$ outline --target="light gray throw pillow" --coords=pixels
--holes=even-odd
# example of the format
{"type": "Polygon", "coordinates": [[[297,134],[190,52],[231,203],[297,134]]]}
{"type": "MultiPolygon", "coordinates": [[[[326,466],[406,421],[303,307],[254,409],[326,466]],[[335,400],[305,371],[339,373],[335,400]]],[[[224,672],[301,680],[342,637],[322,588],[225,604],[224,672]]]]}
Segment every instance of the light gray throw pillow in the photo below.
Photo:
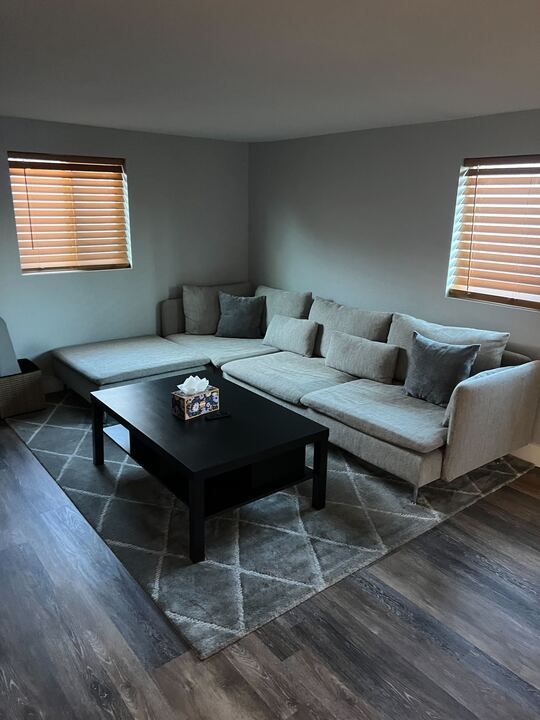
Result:
{"type": "Polygon", "coordinates": [[[215,334],[220,317],[219,296],[220,291],[239,296],[246,296],[251,295],[251,283],[234,283],[226,285],[212,285],[208,286],[184,285],[182,291],[185,320],[185,330],[186,334],[211,335],[215,334]]]}
{"type": "Polygon", "coordinates": [[[298,319],[279,315],[275,315],[271,320],[263,340],[263,344],[272,346],[284,351],[288,351],[308,357],[312,356],[318,328],[317,323],[306,319],[298,319]]]}
{"type": "Polygon", "coordinates": [[[397,346],[390,345],[386,343],[370,340],[340,332],[332,332],[326,360],[326,365],[354,376],[388,384],[392,383],[399,350],[397,346]]]}
{"type": "Polygon", "coordinates": [[[391,313],[365,310],[344,305],[328,300],[317,297],[314,301],[309,313],[309,319],[317,322],[320,326],[315,348],[314,354],[323,357],[327,354],[331,336],[334,331],[338,331],[376,341],[385,342],[387,339],[388,331],[392,317],[391,313]]]}
{"type": "Polygon", "coordinates": [[[409,367],[404,386],[405,392],[411,396],[437,405],[446,406],[449,402],[453,391],[458,384],[468,378],[479,351],[481,345],[458,345],[441,343],[424,337],[415,331],[409,359],[409,367]]]}
{"type": "Polygon", "coordinates": [[[231,295],[227,293],[219,292],[219,299],[221,314],[217,329],[216,336],[222,337],[243,338],[258,338],[262,337],[261,328],[262,313],[264,308],[264,297],[243,297],[231,295]]]}
{"type": "Polygon", "coordinates": [[[261,285],[255,289],[255,296],[264,296],[266,300],[266,309],[263,324],[264,329],[267,329],[272,319],[276,315],[280,315],[295,318],[307,318],[312,301],[312,296],[311,292],[306,292],[286,291],[261,285]]]}
{"type": "Polygon", "coordinates": [[[480,350],[472,370],[473,374],[485,370],[500,367],[503,353],[509,338],[509,333],[462,327],[447,326],[429,322],[409,315],[394,313],[388,336],[388,342],[398,346],[402,349],[399,354],[396,372],[396,379],[403,382],[407,376],[408,359],[413,343],[413,332],[416,331],[427,338],[443,343],[463,345],[480,344],[480,350]]]}

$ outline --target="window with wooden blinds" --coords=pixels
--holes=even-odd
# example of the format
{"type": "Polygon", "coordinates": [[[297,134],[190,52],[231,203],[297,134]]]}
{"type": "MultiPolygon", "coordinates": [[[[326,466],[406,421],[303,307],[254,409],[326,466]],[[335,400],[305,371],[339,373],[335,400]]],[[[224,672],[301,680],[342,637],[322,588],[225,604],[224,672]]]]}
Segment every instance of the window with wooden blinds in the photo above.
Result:
{"type": "Polygon", "coordinates": [[[23,272],[112,269],[131,267],[130,253],[128,197],[125,163],[122,159],[18,153],[10,152],[8,158],[21,268],[23,272]]]}
{"type": "Polygon", "coordinates": [[[540,309],[540,156],[519,156],[466,159],[461,170],[457,198],[447,289],[448,296],[484,300],[540,309]]]}

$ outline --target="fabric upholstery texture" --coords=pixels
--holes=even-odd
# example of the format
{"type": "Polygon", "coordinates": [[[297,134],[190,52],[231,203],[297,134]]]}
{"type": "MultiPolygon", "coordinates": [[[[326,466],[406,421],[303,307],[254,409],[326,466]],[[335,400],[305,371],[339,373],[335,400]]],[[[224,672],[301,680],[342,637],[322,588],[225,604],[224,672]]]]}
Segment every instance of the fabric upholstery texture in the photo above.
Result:
{"type": "Polygon", "coordinates": [[[449,402],[446,408],[443,424],[447,427],[449,425],[450,419],[454,413],[454,406],[459,395],[456,391],[460,384],[467,383],[468,388],[473,384],[481,383],[487,376],[503,372],[508,368],[502,367],[500,368],[496,368],[478,373],[471,377],[467,378],[457,385],[452,394],[449,402]]]}
{"type": "Polygon", "coordinates": [[[261,339],[235,338],[224,338],[213,335],[201,335],[175,334],[166,338],[178,345],[183,351],[207,357],[212,364],[219,368],[224,364],[234,360],[276,353],[279,349],[263,344],[261,339]]]}
{"type": "Polygon", "coordinates": [[[209,358],[202,353],[184,351],[175,344],[165,339],[155,336],[143,336],[141,337],[97,342],[60,348],[53,351],[53,357],[84,376],[98,385],[108,384],[157,374],[205,364],[209,362],[209,358]]]}
{"type": "Polygon", "coordinates": [[[312,357],[315,340],[317,335],[318,327],[317,323],[306,319],[299,319],[288,317],[281,315],[274,315],[269,325],[263,340],[264,344],[279,348],[281,350],[291,352],[308,357],[312,357]]]}
{"type": "Polygon", "coordinates": [[[458,345],[442,343],[425,338],[415,331],[413,335],[413,342],[410,352],[407,376],[403,387],[408,395],[437,405],[446,406],[456,385],[469,377],[481,345],[458,345]]]}
{"type": "Polygon", "coordinates": [[[219,295],[220,317],[217,328],[216,335],[220,337],[237,338],[258,338],[262,336],[261,330],[262,314],[265,302],[263,297],[248,297],[236,296],[220,291],[219,295]]]}
{"type": "Polygon", "coordinates": [[[502,367],[520,365],[531,361],[531,357],[523,354],[505,349],[502,356],[501,365],[502,367]]]}
{"type": "Polygon", "coordinates": [[[286,291],[261,285],[256,288],[255,293],[256,296],[264,296],[266,300],[266,308],[263,320],[263,329],[266,330],[272,319],[276,315],[282,315],[294,318],[307,318],[312,301],[312,296],[311,292],[300,292],[286,291]]]}
{"type": "Polygon", "coordinates": [[[407,396],[401,386],[383,384],[366,379],[362,379],[307,394],[301,398],[302,404],[342,422],[349,426],[392,444],[422,453],[429,452],[443,446],[446,440],[447,431],[443,424],[445,410],[438,406],[407,396]]]}
{"type": "Polygon", "coordinates": [[[499,372],[483,373],[465,380],[456,387],[447,411],[449,420],[448,443],[443,466],[443,478],[451,480],[507,453],[522,447],[531,442],[540,393],[540,360],[504,369],[499,372]]]}
{"type": "Polygon", "coordinates": [[[239,296],[247,296],[251,294],[252,286],[248,282],[223,285],[200,286],[194,285],[184,285],[182,290],[185,321],[185,331],[189,334],[198,334],[202,335],[215,334],[220,317],[219,296],[220,291],[239,296]]]}
{"type": "Polygon", "coordinates": [[[420,453],[406,448],[391,444],[376,437],[346,425],[336,419],[308,408],[308,417],[328,427],[330,442],[339,447],[352,453],[364,461],[403,479],[416,486],[421,487],[440,478],[443,459],[442,447],[426,453],[420,453]]]}
{"type": "Polygon", "coordinates": [[[363,337],[371,340],[383,342],[387,341],[388,331],[392,317],[391,313],[364,310],[339,304],[333,301],[316,297],[309,313],[309,319],[321,324],[316,343],[314,355],[326,357],[328,350],[331,336],[334,331],[338,331],[352,335],[363,337]]]}
{"type": "Polygon", "coordinates": [[[222,366],[222,370],[230,376],[279,398],[294,404],[298,404],[302,396],[312,391],[336,385],[353,380],[352,376],[328,367],[322,358],[307,358],[291,352],[279,352],[271,355],[231,362],[222,366]]]}
{"type": "Polygon", "coordinates": [[[327,365],[360,378],[365,378],[387,384],[392,384],[399,348],[395,346],[354,336],[337,331],[332,333],[326,360],[327,365]]]}
{"type": "Polygon", "coordinates": [[[172,334],[185,332],[185,320],[182,297],[163,300],[160,306],[160,333],[163,337],[172,334]]]}
{"type": "Polygon", "coordinates": [[[403,382],[407,374],[409,354],[413,343],[413,332],[417,331],[428,339],[444,343],[465,345],[476,344],[481,345],[477,358],[473,366],[472,373],[478,372],[500,366],[503,353],[509,338],[509,333],[470,328],[447,326],[429,322],[404,314],[394,313],[388,336],[388,342],[401,348],[398,358],[395,379],[403,382]]]}

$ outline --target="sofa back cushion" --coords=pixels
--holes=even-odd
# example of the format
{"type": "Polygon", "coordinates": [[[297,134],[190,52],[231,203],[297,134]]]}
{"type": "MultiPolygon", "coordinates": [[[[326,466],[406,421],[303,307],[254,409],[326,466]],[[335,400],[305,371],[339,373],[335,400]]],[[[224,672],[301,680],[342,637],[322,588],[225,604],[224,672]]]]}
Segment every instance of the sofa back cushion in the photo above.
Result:
{"type": "Polygon", "coordinates": [[[309,313],[309,319],[317,322],[320,326],[315,346],[314,354],[326,357],[329,347],[332,333],[336,331],[380,342],[386,342],[392,317],[391,313],[364,310],[339,304],[333,301],[316,297],[309,313]]]}
{"type": "Polygon", "coordinates": [[[358,337],[340,332],[334,332],[331,336],[328,352],[326,359],[326,365],[360,378],[368,379],[387,384],[391,383],[393,379],[398,355],[399,348],[389,344],[358,337]]]}
{"type": "Polygon", "coordinates": [[[220,316],[219,291],[238,296],[249,296],[252,292],[252,287],[250,283],[245,282],[226,285],[213,285],[207,286],[183,285],[183,302],[185,318],[185,330],[187,334],[206,335],[215,334],[220,316]]]}
{"type": "Polygon", "coordinates": [[[261,338],[261,322],[264,305],[264,297],[245,297],[233,295],[219,291],[220,316],[216,333],[217,337],[240,338],[261,338]]]}
{"type": "Polygon", "coordinates": [[[182,296],[176,298],[172,298],[165,300],[160,303],[160,334],[164,337],[174,334],[185,332],[185,320],[182,296]]]}
{"type": "Polygon", "coordinates": [[[282,350],[291,352],[308,357],[312,356],[318,328],[317,323],[306,319],[300,319],[288,317],[280,315],[274,315],[269,325],[262,343],[282,350]]]}
{"type": "Polygon", "coordinates": [[[278,315],[301,319],[302,318],[307,318],[312,301],[312,296],[311,292],[302,292],[286,291],[261,285],[256,288],[255,293],[256,296],[264,296],[266,299],[266,308],[263,320],[263,330],[266,330],[274,316],[278,315]]]}
{"type": "Polygon", "coordinates": [[[429,322],[407,315],[394,313],[388,336],[388,342],[401,348],[397,362],[395,379],[401,382],[405,381],[407,375],[408,363],[413,343],[413,333],[416,331],[428,339],[443,343],[463,345],[480,344],[480,349],[472,369],[471,374],[500,366],[503,353],[509,338],[509,333],[470,328],[447,326],[429,322]]]}

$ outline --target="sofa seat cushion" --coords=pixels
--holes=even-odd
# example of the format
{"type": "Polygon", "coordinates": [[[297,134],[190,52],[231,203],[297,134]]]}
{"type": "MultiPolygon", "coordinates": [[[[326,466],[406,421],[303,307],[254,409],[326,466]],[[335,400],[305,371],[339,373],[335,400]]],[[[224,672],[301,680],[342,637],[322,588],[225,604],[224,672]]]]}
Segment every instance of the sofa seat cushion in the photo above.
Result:
{"type": "Polygon", "coordinates": [[[402,386],[382,384],[368,379],[362,379],[307,394],[301,398],[302,404],[349,426],[386,442],[421,453],[427,453],[443,446],[446,442],[447,428],[443,426],[445,409],[422,400],[407,396],[402,386]]]}
{"type": "Polygon", "coordinates": [[[157,336],[143,336],[139,337],[97,342],[60,348],[53,351],[54,359],[66,365],[97,385],[104,385],[164,373],[207,364],[210,360],[203,352],[179,348],[176,344],[157,336]]]}
{"type": "Polygon", "coordinates": [[[270,355],[227,363],[222,368],[223,372],[230,376],[280,399],[299,405],[301,397],[311,392],[350,381],[352,376],[326,366],[323,358],[309,358],[290,352],[280,352],[270,355]]]}
{"type": "Polygon", "coordinates": [[[185,351],[205,355],[213,365],[219,368],[225,363],[235,360],[278,352],[277,348],[262,344],[262,339],[240,338],[228,338],[211,335],[200,335],[174,334],[167,337],[167,340],[174,342],[185,351]]]}

